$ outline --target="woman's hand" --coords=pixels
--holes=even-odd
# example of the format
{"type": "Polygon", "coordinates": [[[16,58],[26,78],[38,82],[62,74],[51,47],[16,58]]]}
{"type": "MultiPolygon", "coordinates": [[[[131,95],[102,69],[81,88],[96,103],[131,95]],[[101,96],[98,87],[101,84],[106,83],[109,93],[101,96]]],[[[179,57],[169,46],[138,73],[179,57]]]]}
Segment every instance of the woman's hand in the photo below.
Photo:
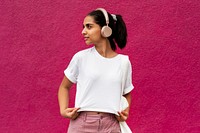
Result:
{"type": "Polygon", "coordinates": [[[77,118],[79,114],[77,111],[81,108],[68,108],[64,110],[61,112],[61,115],[66,118],[72,119],[73,120],[77,118]]]}
{"type": "Polygon", "coordinates": [[[122,122],[127,120],[128,118],[129,112],[127,108],[126,110],[124,110],[120,112],[118,112],[119,116],[115,115],[117,116],[115,116],[119,122],[122,122]]]}

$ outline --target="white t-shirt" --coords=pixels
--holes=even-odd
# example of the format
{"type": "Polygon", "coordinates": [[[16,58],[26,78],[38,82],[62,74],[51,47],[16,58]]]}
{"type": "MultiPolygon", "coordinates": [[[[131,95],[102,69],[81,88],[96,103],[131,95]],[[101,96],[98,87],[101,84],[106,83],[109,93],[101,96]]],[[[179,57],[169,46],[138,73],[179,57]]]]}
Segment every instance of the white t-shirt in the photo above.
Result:
{"type": "Polygon", "coordinates": [[[126,60],[129,64],[127,69],[128,73],[124,86],[123,95],[130,92],[134,88],[132,84],[132,71],[131,64],[129,60],[128,56],[120,54],[112,58],[106,58],[102,56],[96,51],[95,46],[81,51],[75,54],[67,68],[64,72],[65,76],[72,82],[77,84],[76,92],[75,107],[80,107],[80,111],[91,111],[106,112],[116,114],[119,110],[120,106],[120,98],[122,94],[122,75],[123,71],[121,67],[121,60],[126,60]]]}

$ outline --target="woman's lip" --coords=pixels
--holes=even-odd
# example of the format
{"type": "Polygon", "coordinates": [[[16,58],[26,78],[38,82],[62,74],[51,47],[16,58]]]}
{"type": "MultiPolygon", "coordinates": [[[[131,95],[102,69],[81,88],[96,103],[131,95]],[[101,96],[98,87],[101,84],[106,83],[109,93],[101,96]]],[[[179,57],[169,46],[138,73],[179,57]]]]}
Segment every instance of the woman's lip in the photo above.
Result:
{"type": "Polygon", "coordinates": [[[86,40],[90,37],[84,37],[84,40],[86,40]]]}

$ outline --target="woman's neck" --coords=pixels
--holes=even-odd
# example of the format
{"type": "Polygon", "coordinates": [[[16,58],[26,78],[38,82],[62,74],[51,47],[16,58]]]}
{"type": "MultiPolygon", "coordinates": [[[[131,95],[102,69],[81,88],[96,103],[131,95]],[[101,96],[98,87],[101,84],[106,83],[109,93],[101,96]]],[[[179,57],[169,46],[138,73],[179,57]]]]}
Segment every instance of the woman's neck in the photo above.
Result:
{"type": "Polygon", "coordinates": [[[110,43],[108,39],[106,39],[106,41],[101,42],[103,43],[95,44],[95,47],[98,53],[104,57],[107,58],[111,58],[117,55],[117,53],[116,52],[112,50],[110,43]]]}

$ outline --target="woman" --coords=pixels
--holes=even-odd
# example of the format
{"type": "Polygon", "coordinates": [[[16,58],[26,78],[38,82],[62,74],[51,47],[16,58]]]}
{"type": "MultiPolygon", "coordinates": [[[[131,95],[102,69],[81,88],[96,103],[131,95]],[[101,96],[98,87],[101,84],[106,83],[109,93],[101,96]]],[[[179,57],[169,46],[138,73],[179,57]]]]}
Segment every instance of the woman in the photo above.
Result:
{"type": "Polygon", "coordinates": [[[120,15],[115,15],[107,13],[105,9],[99,8],[91,12],[85,17],[83,24],[83,28],[82,32],[86,45],[95,45],[90,48],[80,51],[74,55],[70,63],[67,68],[64,72],[65,75],[59,88],[58,95],[61,116],[71,119],[69,124],[68,133],[86,133],[91,132],[96,133],[98,132],[103,133],[116,132],[120,132],[119,122],[124,121],[128,118],[129,110],[130,106],[121,112],[120,109],[120,103],[121,95],[124,95],[130,105],[131,101],[131,95],[130,93],[133,88],[132,81],[132,74],[131,65],[128,56],[116,53],[116,44],[121,49],[126,46],[127,34],[125,23],[120,15]],[[75,103],[75,107],[73,108],[68,107],[69,103],[69,90],[73,83],[77,84],[76,98],[75,103]],[[123,71],[122,68],[122,62],[127,62],[127,77],[125,77],[126,80],[123,87],[122,84],[123,71]]]}

